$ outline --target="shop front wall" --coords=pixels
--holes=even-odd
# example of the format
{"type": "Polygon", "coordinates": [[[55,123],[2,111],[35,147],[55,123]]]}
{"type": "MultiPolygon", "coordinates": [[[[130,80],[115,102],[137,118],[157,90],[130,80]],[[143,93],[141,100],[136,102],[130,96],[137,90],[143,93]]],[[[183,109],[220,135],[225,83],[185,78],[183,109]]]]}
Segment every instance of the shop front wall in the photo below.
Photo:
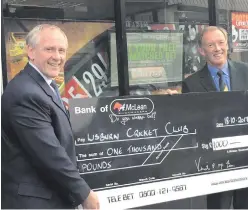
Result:
{"type": "MultiPolygon", "coordinates": [[[[90,0],[82,2],[61,2],[56,4],[46,0],[34,1],[28,0],[19,2],[19,6],[16,6],[16,1],[8,0],[8,5],[4,9],[4,26],[6,48],[7,70],[8,82],[27,64],[28,60],[25,50],[25,36],[36,24],[48,23],[57,25],[66,33],[69,43],[66,65],[64,71],[55,79],[65,105],[68,106],[68,100],[72,98],[86,98],[112,96],[119,96],[118,77],[116,30],[114,15],[114,0],[90,0]],[[29,4],[33,9],[31,13],[25,13],[29,4]]],[[[197,42],[199,35],[204,28],[209,25],[209,13],[208,0],[188,1],[171,0],[165,1],[152,1],[142,2],[127,0],[125,5],[126,9],[126,31],[130,95],[150,95],[163,94],[166,89],[170,88],[181,92],[182,80],[201,69],[205,64],[204,58],[199,54],[197,42]]],[[[224,27],[229,33],[229,55],[232,60],[248,62],[248,2],[244,0],[237,4],[232,0],[227,1],[218,0],[217,25],[224,27]]],[[[206,196],[169,202],[146,207],[149,208],[206,208],[206,196]]]]}

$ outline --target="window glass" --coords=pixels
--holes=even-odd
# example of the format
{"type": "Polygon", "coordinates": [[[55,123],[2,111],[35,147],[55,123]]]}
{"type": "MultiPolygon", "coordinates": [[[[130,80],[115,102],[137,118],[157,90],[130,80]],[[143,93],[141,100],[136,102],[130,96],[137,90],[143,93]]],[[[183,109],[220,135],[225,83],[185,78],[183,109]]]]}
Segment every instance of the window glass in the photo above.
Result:
{"type": "MultiPolygon", "coordinates": [[[[126,25],[128,56],[129,80],[131,94],[161,94],[166,88],[175,89],[181,92],[181,84],[183,79],[202,68],[205,62],[198,52],[197,45],[198,34],[202,31],[205,26],[209,25],[208,12],[208,0],[202,0],[195,1],[191,0],[184,1],[174,0],[159,0],[153,1],[149,0],[145,1],[126,0],[126,25]]],[[[113,58],[116,55],[114,43],[111,47],[111,76],[112,86],[117,85],[118,79],[116,64],[113,58]]],[[[115,39],[115,33],[113,32],[111,41],[115,39]]]]}
{"type": "Polygon", "coordinates": [[[240,61],[248,63],[248,1],[246,0],[238,0],[234,1],[230,0],[218,0],[218,10],[217,14],[218,14],[219,25],[225,28],[227,31],[229,35],[229,43],[230,59],[237,61],[240,61]]]}
{"type": "Polygon", "coordinates": [[[10,0],[5,2],[4,11],[4,26],[6,46],[8,82],[27,64],[28,60],[25,50],[25,37],[30,30],[35,26],[39,24],[46,23],[54,24],[60,27],[66,34],[68,38],[69,44],[67,55],[67,60],[64,71],[55,79],[63,99],[66,104],[70,98],[95,97],[110,95],[118,95],[118,88],[112,90],[110,84],[109,55],[110,42],[109,41],[109,31],[115,30],[114,15],[114,0],[104,0],[100,1],[96,0],[81,1],[77,0],[63,2],[42,0],[36,1],[32,0],[20,1],[18,5],[15,1],[10,0]]]}

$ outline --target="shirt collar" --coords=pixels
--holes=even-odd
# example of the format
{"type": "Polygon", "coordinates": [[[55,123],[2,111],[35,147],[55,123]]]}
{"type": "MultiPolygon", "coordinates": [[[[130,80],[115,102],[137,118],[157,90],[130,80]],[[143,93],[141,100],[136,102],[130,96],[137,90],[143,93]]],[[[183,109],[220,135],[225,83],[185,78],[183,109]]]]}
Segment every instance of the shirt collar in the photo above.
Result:
{"type": "MultiPolygon", "coordinates": [[[[209,64],[206,65],[208,65],[208,69],[212,77],[215,77],[216,76],[218,71],[220,70],[214,66],[213,66],[209,64]]],[[[223,71],[224,75],[229,76],[228,63],[229,62],[226,62],[221,70],[223,71]]]]}
{"type": "Polygon", "coordinates": [[[226,62],[222,69],[222,70],[225,75],[229,76],[228,62],[226,62]]]}
{"type": "Polygon", "coordinates": [[[52,79],[48,79],[34,64],[29,61],[29,64],[41,75],[49,86],[50,86],[50,85],[52,81],[52,79]]]}
{"type": "MultiPolygon", "coordinates": [[[[213,66],[209,64],[208,65],[208,69],[212,77],[215,77],[216,76],[218,71],[220,70],[214,66],[213,66]]],[[[224,66],[223,66],[221,70],[223,71],[224,75],[225,75],[229,76],[228,63],[227,61],[224,66]]]]}

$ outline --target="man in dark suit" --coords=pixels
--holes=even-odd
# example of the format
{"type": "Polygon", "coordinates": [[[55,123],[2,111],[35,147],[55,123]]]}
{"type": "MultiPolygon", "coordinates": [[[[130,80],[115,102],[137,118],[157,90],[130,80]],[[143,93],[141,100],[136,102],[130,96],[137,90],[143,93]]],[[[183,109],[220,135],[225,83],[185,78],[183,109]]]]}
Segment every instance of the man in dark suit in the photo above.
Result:
{"type": "Polygon", "coordinates": [[[2,200],[2,209],[9,208],[13,209],[18,208],[26,209],[30,208],[35,209],[39,208],[46,209],[51,209],[74,208],[81,204],[86,209],[99,209],[99,202],[97,196],[80,176],[76,166],[76,159],[73,136],[70,121],[53,80],[64,67],[68,45],[67,37],[61,29],[56,26],[47,24],[43,24],[35,27],[27,36],[26,40],[29,62],[25,67],[7,86],[5,91],[2,96],[2,200]]]}
{"type": "MultiPolygon", "coordinates": [[[[189,77],[183,81],[182,88],[182,93],[193,92],[199,92],[222,91],[241,91],[248,90],[248,65],[244,63],[239,62],[235,62],[228,60],[227,56],[228,52],[228,39],[227,32],[222,28],[213,26],[209,26],[203,30],[199,40],[199,50],[201,54],[205,57],[207,63],[203,69],[197,72],[189,77]]],[[[248,189],[243,189],[213,194],[207,196],[207,207],[211,209],[230,209],[232,200],[233,198],[233,207],[236,208],[248,209],[248,189]]]]}

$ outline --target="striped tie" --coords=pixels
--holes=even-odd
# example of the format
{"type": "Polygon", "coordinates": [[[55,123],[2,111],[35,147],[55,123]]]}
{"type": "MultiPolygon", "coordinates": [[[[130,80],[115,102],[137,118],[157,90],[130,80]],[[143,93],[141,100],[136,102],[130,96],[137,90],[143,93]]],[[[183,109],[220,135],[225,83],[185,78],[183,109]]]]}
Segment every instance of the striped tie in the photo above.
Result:
{"type": "Polygon", "coordinates": [[[221,70],[220,69],[217,73],[217,74],[219,77],[219,88],[221,92],[225,91],[223,92],[229,91],[228,87],[224,80],[223,75],[223,71],[221,70]]]}

